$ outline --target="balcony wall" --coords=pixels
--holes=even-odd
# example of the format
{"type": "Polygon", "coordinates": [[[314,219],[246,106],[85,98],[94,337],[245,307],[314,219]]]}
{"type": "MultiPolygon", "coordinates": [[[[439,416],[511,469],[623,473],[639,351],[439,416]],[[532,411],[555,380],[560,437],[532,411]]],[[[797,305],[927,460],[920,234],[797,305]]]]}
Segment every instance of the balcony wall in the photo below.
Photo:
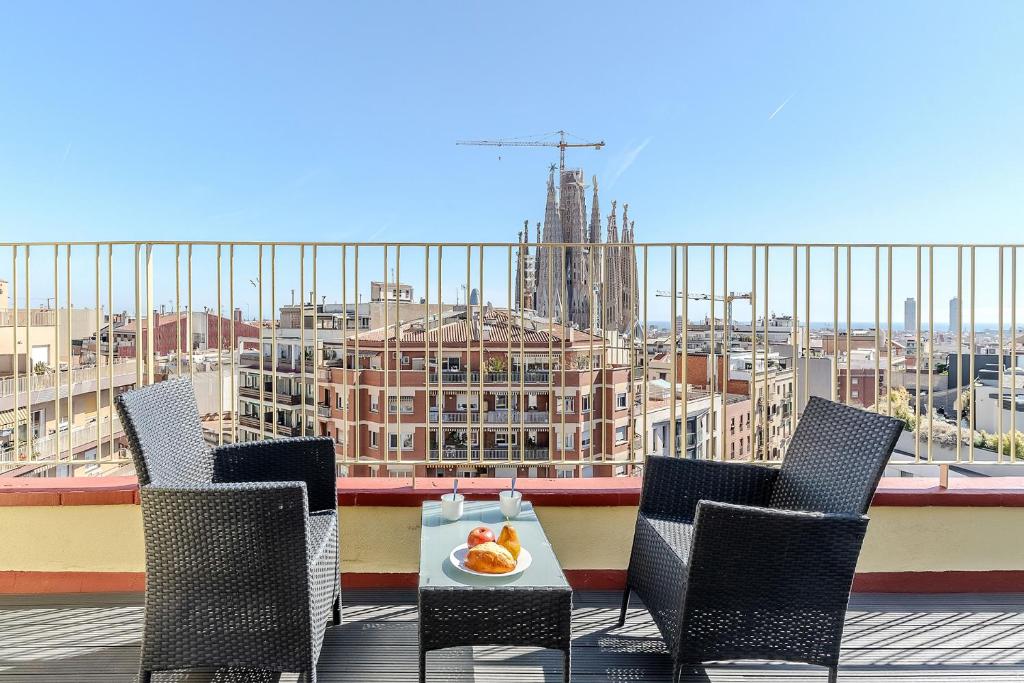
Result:
{"type": "MultiPolygon", "coordinates": [[[[1019,530],[1024,527],[1024,478],[954,479],[947,490],[938,488],[934,480],[884,479],[870,511],[872,520],[860,563],[855,590],[891,592],[987,592],[1024,591],[1024,544],[1019,543],[1019,530]]],[[[0,592],[13,593],[142,590],[144,562],[141,517],[135,480],[130,478],[89,479],[4,480],[0,488],[0,592]]],[[[526,498],[532,500],[571,583],[580,588],[614,588],[623,582],[639,495],[639,479],[520,480],[526,498]]],[[[419,505],[447,490],[450,480],[364,479],[340,479],[339,496],[343,577],[348,586],[414,586],[418,567],[419,505]]],[[[463,480],[460,488],[472,498],[493,498],[502,480],[463,480]]]]}

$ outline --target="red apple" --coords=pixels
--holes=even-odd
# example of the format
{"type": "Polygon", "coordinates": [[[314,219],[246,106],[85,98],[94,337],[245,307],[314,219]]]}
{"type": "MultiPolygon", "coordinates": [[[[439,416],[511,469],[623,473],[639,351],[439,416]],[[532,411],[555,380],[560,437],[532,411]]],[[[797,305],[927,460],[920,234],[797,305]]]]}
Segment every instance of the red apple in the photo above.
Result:
{"type": "Polygon", "coordinates": [[[468,535],[467,544],[469,548],[473,547],[486,542],[493,542],[496,538],[493,532],[489,528],[482,526],[473,529],[468,535]]]}

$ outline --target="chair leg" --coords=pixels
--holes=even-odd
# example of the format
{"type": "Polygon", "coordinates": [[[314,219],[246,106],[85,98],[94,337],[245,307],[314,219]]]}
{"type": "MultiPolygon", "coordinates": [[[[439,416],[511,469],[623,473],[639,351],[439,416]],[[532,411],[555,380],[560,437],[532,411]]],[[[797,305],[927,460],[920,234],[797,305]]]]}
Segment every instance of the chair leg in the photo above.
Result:
{"type": "Polygon", "coordinates": [[[625,622],[629,599],[630,597],[630,589],[627,585],[623,593],[620,614],[617,626],[620,628],[624,626],[625,622]]]}
{"type": "Polygon", "coordinates": [[[305,672],[305,678],[307,683],[317,683],[317,673],[315,668],[305,672]]]}
{"type": "Polygon", "coordinates": [[[682,664],[675,662],[673,664],[671,679],[670,678],[671,683],[677,683],[681,680],[682,668],[682,664]]]}
{"type": "Polygon", "coordinates": [[[829,674],[828,683],[837,683],[838,679],[838,665],[829,667],[829,674]]]}
{"type": "Polygon", "coordinates": [[[336,626],[341,624],[341,615],[340,592],[335,598],[332,609],[332,625],[336,626]]]}
{"type": "Polygon", "coordinates": [[[564,683],[570,683],[571,671],[571,647],[565,650],[563,654],[563,667],[564,683]]]}
{"type": "Polygon", "coordinates": [[[151,683],[153,674],[151,671],[141,670],[139,674],[139,683],[151,683]]]}
{"type": "Polygon", "coordinates": [[[425,683],[426,679],[426,651],[420,648],[419,655],[419,679],[420,683],[425,683]]]}

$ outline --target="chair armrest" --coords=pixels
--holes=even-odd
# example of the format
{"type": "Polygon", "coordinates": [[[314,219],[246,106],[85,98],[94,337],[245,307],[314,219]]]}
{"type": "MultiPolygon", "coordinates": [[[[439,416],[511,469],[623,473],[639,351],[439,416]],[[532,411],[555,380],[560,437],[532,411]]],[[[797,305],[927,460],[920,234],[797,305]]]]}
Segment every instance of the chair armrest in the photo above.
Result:
{"type": "Polygon", "coordinates": [[[723,600],[737,608],[743,605],[759,610],[810,608],[824,610],[845,609],[868,521],[866,516],[852,514],[793,511],[706,501],[698,504],[687,589],[688,607],[705,600],[721,608],[723,600]]]}
{"type": "Polygon", "coordinates": [[[706,500],[753,505],[763,505],[767,502],[779,470],[766,466],[743,463],[677,458],[661,456],[649,456],[646,461],[640,506],[640,513],[650,516],[668,518],[688,522],[693,521],[699,501],[706,500]]]}
{"type": "Polygon", "coordinates": [[[297,437],[226,445],[213,449],[214,470],[213,475],[215,482],[245,482],[300,481],[306,483],[310,511],[334,510],[337,506],[337,496],[334,447],[330,437],[297,437]]]}
{"type": "MultiPolygon", "coordinates": [[[[149,485],[140,488],[145,538],[147,579],[147,603],[175,616],[177,628],[196,629],[208,627],[212,615],[237,613],[244,609],[254,614],[268,603],[287,605],[305,605],[309,602],[307,534],[308,504],[304,482],[274,482],[205,484],[168,487],[149,485]]],[[[299,637],[311,630],[307,612],[283,609],[277,611],[278,627],[299,637]]]]}

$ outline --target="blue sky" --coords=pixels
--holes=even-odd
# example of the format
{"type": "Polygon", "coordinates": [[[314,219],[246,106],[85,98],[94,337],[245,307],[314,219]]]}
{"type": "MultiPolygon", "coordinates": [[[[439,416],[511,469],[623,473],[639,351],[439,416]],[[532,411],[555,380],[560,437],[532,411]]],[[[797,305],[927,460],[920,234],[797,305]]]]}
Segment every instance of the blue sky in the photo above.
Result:
{"type": "MultiPolygon", "coordinates": [[[[668,3],[636,7],[627,3],[235,3],[181,3],[158,9],[111,3],[24,3],[6,9],[0,32],[0,239],[512,240],[524,219],[542,219],[546,166],[557,158],[551,150],[456,147],[456,139],[514,137],[560,129],[608,142],[605,150],[570,152],[569,162],[600,178],[605,212],[612,198],[629,203],[640,241],[1019,241],[1024,191],[1024,4],[1008,2],[668,3]]],[[[948,281],[935,306],[944,313],[948,281]]]]}

